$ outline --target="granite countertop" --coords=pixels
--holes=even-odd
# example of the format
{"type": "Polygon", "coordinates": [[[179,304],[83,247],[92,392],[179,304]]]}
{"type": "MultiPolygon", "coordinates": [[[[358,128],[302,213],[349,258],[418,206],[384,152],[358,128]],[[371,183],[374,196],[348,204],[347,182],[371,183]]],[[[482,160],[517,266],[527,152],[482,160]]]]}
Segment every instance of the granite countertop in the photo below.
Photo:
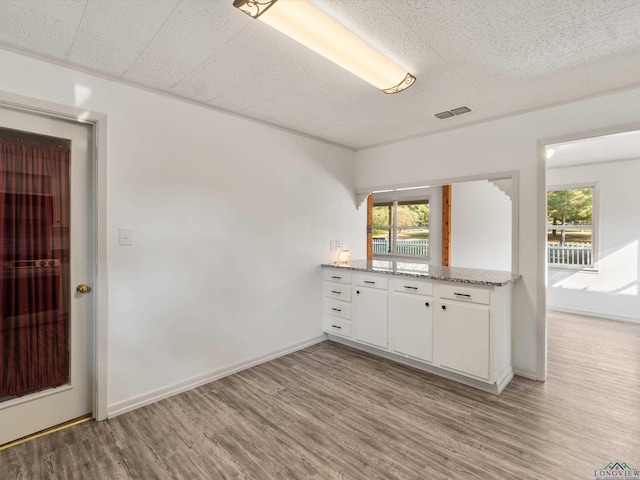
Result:
{"type": "Polygon", "coordinates": [[[505,271],[455,267],[446,267],[402,261],[380,260],[369,261],[365,260],[355,260],[347,264],[322,264],[322,267],[395,275],[471,284],[495,286],[501,286],[517,280],[522,277],[505,271]]]}

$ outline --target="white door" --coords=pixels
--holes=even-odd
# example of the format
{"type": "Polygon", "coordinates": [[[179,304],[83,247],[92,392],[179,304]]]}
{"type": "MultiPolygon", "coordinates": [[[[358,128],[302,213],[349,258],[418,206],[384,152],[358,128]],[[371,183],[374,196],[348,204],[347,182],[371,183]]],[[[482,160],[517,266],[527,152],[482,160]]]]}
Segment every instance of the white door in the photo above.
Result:
{"type": "Polygon", "coordinates": [[[434,314],[435,357],[440,366],[462,373],[488,380],[490,373],[490,313],[488,307],[443,301],[434,314]]]}
{"type": "Polygon", "coordinates": [[[354,339],[364,342],[387,349],[388,341],[387,314],[387,291],[373,288],[358,286],[353,286],[352,303],[352,314],[354,330],[354,339]]]}
{"type": "Polygon", "coordinates": [[[433,327],[432,323],[433,313],[433,297],[399,292],[393,292],[390,297],[389,313],[391,342],[393,351],[431,362],[433,358],[432,350],[433,342],[433,327]]]}
{"type": "Polygon", "coordinates": [[[92,413],[93,356],[92,347],[92,295],[90,291],[83,294],[76,291],[78,285],[85,284],[91,287],[93,280],[92,165],[93,145],[91,128],[80,124],[0,107],[0,132],[4,156],[0,158],[0,223],[0,252],[2,269],[0,347],[0,445],[85,415],[92,413]],[[17,153],[9,159],[6,148],[15,148],[17,153]],[[14,133],[18,139],[11,144],[14,133]],[[20,142],[29,146],[22,148],[20,142]]]}

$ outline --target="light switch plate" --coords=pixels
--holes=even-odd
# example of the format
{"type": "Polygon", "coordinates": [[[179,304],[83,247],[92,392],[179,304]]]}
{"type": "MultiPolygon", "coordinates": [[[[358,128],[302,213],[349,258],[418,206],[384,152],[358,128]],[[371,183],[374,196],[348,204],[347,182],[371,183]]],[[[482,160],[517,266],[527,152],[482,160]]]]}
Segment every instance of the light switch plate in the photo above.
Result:
{"type": "Polygon", "coordinates": [[[133,229],[131,228],[121,228],[123,227],[119,228],[119,244],[122,245],[133,245],[133,229]]]}

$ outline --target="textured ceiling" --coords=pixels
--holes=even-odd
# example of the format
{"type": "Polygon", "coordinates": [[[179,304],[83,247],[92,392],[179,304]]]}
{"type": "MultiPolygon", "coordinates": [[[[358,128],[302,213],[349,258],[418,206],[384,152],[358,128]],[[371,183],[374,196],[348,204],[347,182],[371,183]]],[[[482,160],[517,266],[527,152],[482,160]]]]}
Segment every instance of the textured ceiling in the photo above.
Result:
{"type": "Polygon", "coordinates": [[[640,159],[640,131],[631,131],[622,133],[607,135],[550,145],[547,146],[547,168],[555,168],[623,160],[640,159]]]}
{"type": "Polygon", "coordinates": [[[95,71],[102,75],[162,91],[221,109],[353,148],[360,148],[628,87],[640,85],[640,0],[311,0],[318,6],[418,77],[415,85],[400,94],[384,95],[370,85],[258,21],[253,20],[231,6],[233,0],[0,0],[0,46],[95,71]],[[471,107],[473,112],[444,120],[435,119],[435,113],[464,105],[471,107]]]}

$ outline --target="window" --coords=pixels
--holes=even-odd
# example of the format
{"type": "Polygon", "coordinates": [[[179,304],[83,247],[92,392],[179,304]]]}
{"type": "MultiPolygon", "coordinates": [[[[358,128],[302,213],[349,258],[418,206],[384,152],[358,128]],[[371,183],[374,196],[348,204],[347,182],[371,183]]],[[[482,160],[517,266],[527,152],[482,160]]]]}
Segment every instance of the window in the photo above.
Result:
{"type": "Polygon", "coordinates": [[[429,258],[430,254],[429,241],[429,202],[427,198],[422,200],[398,201],[374,202],[372,212],[373,220],[372,224],[373,252],[374,256],[390,255],[429,258]]]}
{"type": "Polygon", "coordinates": [[[548,222],[547,245],[547,258],[549,266],[593,267],[595,263],[595,258],[594,240],[595,236],[594,213],[594,200],[595,186],[578,187],[550,189],[547,194],[547,212],[548,222]]]}

